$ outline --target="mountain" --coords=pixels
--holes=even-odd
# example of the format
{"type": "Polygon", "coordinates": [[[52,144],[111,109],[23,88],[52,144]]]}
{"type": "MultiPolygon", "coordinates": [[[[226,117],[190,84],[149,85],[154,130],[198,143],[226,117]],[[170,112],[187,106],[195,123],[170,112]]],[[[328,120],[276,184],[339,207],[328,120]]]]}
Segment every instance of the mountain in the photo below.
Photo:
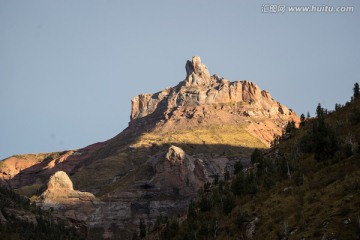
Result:
{"type": "Polygon", "coordinates": [[[254,83],[247,81],[239,81],[231,82],[215,74],[211,76],[199,57],[195,56],[185,64],[186,78],[174,87],[165,89],[155,94],[141,94],[132,99],[131,117],[128,127],[114,138],[79,149],[53,153],[39,154],[16,155],[1,161],[0,174],[3,184],[19,193],[27,196],[45,208],[52,206],[54,211],[61,213],[68,218],[84,222],[88,227],[88,239],[130,239],[142,220],[150,228],[154,225],[158,216],[170,216],[183,213],[204,183],[222,180],[225,173],[232,173],[236,163],[240,162],[245,166],[249,165],[250,156],[254,148],[266,149],[283,134],[285,126],[298,124],[299,119],[295,112],[274,100],[267,91],[263,91],[254,83]],[[49,194],[52,179],[56,178],[59,171],[63,171],[61,179],[74,187],[66,187],[62,195],[49,194]],[[70,184],[66,176],[70,176],[70,184]]]}
{"type": "Polygon", "coordinates": [[[274,135],[281,135],[281,131],[290,119],[298,122],[298,118],[294,112],[273,99],[268,91],[261,91],[257,85],[248,81],[239,81],[231,82],[216,75],[210,76],[206,66],[201,63],[200,57],[194,56],[191,61],[187,61],[186,66],[186,79],[173,88],[168,88],[155,94],[142,94],[132,99],[132,106],[131,119],[129,128],[135,131],[139,129],[140,131],[157,128],[165,132],[171,131],[175,128],[178,130],[186,130],[192,127],[207,127],[229,125],[246,125],[247,131],[268,146],[274,138],[274,135]]]}

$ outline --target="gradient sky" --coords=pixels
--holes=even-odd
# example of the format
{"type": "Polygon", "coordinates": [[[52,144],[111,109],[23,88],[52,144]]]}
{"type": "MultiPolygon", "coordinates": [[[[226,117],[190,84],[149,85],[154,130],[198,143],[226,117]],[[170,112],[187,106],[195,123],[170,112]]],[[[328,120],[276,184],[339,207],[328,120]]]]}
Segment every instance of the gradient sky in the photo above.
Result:
{"type": "Polygon", "coordinates": [[[241,1],[197,0],[193,1],[143,0],[130,1],[100,0],[53,1],[45,0],[0,0],[0,160],[13,154],[46,152],[80,148],[99,141],[107,140],[122,131],[128,124],[131,105],[131,98],[141,93],[153,93],[177,84],[185,78],[185,62],[194,55],[199,55],[211,74],[218,74],[232,81],[246,79],[269,91],[274,98],[300,114],[310,112],[312,116],[318,102],[328,109],[333,109],[336,103],[344,103],[350,99],[354,82],[360,81],[360,1],[328,0],[287,0],[283,1],[255,0],[241,1]],[[354,13],[263,13],[262,7],[268,4],[283,4],[287,6],[354,6],[354,13]]]}

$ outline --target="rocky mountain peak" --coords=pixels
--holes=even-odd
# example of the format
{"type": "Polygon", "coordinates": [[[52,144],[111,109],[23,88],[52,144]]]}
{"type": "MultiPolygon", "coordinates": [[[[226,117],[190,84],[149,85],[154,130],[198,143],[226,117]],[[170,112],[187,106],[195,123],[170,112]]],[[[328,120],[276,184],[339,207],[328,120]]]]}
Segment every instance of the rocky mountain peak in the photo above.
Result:
{"type": "MultiPolygon", "coordinates": [[[[165,130],[186,128],[190,126],[194,127],[199,126],[210,126],[228,124],[238,124],[246,119],[248,123],[270,120],[276,127],[267,134],[261,133],[260,139],[268,145],[275,135],[280,135],[282,128],[290,121],[299,122],[297,115],[290,109],[273,99],[268,91],[261,90],[257,84],[246,80],[232,82],[220,77],[215,74],[210,76],[208,69],[201,61],[200,56],[194,56],[191,61],[189,59],[186,64],[186,78],[176,86],[166,89],[154,94],[141,94],[132,99],[132,105],[131,120],[129,126],[131,130],[149,130],[155,127],[160,127],[165,130]]],[[[265,132],[259,130],[257,126],[250,131],[259,132],[265,132]]]]}
{"type": "Polygon", "coordinates": [[[187,74],[185,82],[186,82],[186,86],[190,86],[197,85],[195,86],[209,85],[210,81],[210,75],[207,68],[204,64],[201,63],[201,58],[198,56],[193,56],[191,61],[188,60],[185,67],[186,69],[186,74],[187,74]]]}

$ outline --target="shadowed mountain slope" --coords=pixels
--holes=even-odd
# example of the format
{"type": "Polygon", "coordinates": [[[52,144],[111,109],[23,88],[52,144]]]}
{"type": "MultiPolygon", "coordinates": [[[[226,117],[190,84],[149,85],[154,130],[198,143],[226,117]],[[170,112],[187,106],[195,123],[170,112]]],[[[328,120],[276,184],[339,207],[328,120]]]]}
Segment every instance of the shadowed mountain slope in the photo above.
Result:
{"type": "Polygon", "coordinates": [[[355,94],[351,101],[344,105],[336,104],[336,111],[329,111],[318,105],[316,118],[303,119],[300,129],[291,129],[286,137],[270,149],[264,150],[254,150],[251,156],[251,164],[245,168],[238,167],[234,169],[234,177],[207,184],[201,189],[186,213],[178,218],[169,218],[159,217],[152,231],[148,234],[147,239],[200,239],[225,239],[360,239],[360,147],[359,143],[360,135],[360,105],[359,90],[355,88],[355,94]]]}

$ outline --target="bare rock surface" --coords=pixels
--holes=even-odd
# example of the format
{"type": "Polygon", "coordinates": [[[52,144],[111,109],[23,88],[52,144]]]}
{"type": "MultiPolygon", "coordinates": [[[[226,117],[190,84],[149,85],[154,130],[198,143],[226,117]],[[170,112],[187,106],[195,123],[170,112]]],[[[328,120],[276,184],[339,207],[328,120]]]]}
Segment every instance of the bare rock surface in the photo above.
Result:
{"type": "Polygon", "coordinates": [[[51,176],[47,184],[46,189],[39,197],[36,203],[39,206],[45,209],[50,209],[57,210],[63,213],[66,217],[78,220],[86,221],[88,217],[87,214],[95,209],[94,205],[95,197],[92,193],[74,190],[72,181],[67,174],[63,171],[58,171],[51,176]]]}
{"type": "Polygon", "coordinates": [[[182,163],[185,157],[185,152],[180,148],[175,146],[171,146],[166,154],[166,160],[167,160],[174,164],[178,162],[182,163]]]}
{"type": "Polygon", "coordinates": [[[71,203],[75,203],[83,201],[90,201],[95,200],[95,196],[91,193],[78,191],[73,189],[73,184],[68,175],[63,171],[58,171],[53,175],[51,176],[49,181],[47,185],[47,189],[42,193],[40,197],[44,200],[43,204],[47,206],[50,202],[61,203],[65,203],[69,202],[71,203]]]}

